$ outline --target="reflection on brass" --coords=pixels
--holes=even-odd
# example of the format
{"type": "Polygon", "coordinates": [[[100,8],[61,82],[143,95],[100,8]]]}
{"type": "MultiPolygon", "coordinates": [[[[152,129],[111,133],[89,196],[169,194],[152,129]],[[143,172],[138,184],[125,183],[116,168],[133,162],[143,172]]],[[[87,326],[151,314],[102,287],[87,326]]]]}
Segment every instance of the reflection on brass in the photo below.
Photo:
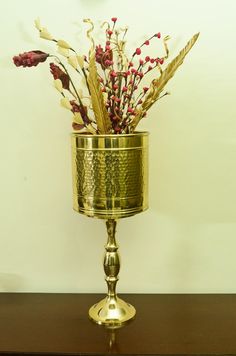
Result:
{"type": "Polygon", "coordinates": [[[120,266],[120,261],[118,251],[118,246],[115,239],[116,221],[118,218],[128,217],[141,212],[148,208],[148,133],[144,132],[138,132],[133,134],[119,135],[88,135],[76,133],[72,133],[72,158],[73,180],[73,206],[76,211],[90,217],[94,217],[106,219],[106,223],[108,238],[105,248],[104,264],[105,278],[108,288],[108,292],[107,297],[90,308],[89,313],[89,317],[98,324],[109,326],[115,328],[121,326],[128,321],[134,318],[136,312],[134,307],[128,303],[117,297],[116,288],[120,266]]]}

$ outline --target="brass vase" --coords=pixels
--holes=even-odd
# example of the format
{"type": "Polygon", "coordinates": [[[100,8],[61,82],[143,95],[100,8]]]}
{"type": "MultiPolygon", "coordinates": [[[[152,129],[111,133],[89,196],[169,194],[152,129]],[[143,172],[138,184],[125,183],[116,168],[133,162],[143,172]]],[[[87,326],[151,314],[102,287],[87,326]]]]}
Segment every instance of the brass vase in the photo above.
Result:
{"type": "Polygon", "coordinates": [[[120,266],[118,247],[115,237],[117,219],[132,216],[145,210],[148,208],[148,132],[137,132],[132,134],[110,135],[97,135],[81,134],[76,132],[72,134],[72,165],[73,187],[73,207],[76,211],[89,217],[94,217],[105,219],[107,228],[108,238],[105,248],[104,264],[105,278],[108,288],[108,293],[106,298],[92,306],[89,311],[89,317],[97,323],[108,326],[117,327],[122,325],[134,317],[136,312],[133,306],[119,298],[116,293],[116,287],[120,266]]]}

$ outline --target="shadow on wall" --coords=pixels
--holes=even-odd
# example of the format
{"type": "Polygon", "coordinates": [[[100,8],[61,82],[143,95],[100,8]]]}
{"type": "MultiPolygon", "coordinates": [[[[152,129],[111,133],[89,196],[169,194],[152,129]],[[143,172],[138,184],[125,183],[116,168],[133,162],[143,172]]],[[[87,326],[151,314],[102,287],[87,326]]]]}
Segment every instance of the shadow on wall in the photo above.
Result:
{"type": "Polygon", "coordinates": [[[12,273],[0,273],[0,292],[15,292],[20,291],[24,289],[24,279],[19,275],[12,273]]]}

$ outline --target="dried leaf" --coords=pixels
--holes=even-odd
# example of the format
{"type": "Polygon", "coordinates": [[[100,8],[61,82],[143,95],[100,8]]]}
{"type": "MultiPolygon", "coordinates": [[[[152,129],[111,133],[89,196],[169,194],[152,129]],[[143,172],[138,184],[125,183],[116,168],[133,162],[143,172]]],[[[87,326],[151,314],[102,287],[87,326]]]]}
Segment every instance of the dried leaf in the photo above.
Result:
{"type": "Polygon", "coordinates": [[[89,66],[89,68],[88,83],[91,95],[91,100],[94,113],[97,125],[98,130],[100,134],[105,134],[110,132],[111,130],[111,123],[104,102],[104,100],[99,81],[95,62],[95,55],[94,51],[90,57],[89,66]]]}
{"type": "Polygon", "coordinates": [[[108,97],[108,93],[107,92],[103,92],[102,94],[103,96],[104,104],[106,104],[108,97]]]}
{"type": "Polygon", "coordinates": [[[40,25],[40,20],[38,17],[36,20],[35,18],[34,24],[35,22],[35,26],[40,32],[42,30],[41,23],[40,25]]]}
{"type": "Polygon", "coordinates": [[[62,40],[57,40],[57,44],[58,46],[66,49],[70,49],[71,47],[66,41],[62,40]]]}
{"type": "Polygon", "coordinates": [[[83,21],[84,23],[88,23],[92,26],[91,27],[87,32],[87,36],[90,41],[91,41],[92,45],[92,46],[89,51],[89,55],[91,55],[92,51],[93,52],[95,48],[95,43],[93,37],[91,35],[92,30],[93,32],[94,26],[94,25],[92,21],[90,20],[92,19],[84,19],[83,21]]]}
{"type": "Polygon", "coordinates": [[[169,50],[168,47],[167,42],[170,38],[170,36],[168,35],[164,37],[163,42],[166,54],[165,58],[168,58],[169,54],[169,50]]]}
{"type": "Polygon", "coordinates": [[[82,70],[84,67],[84,57],[82,56],[77,55],[77,60],[80,67],[82,70]]]}
{"type": "Polygon", "coordinates": [[[78,67],[78,64],[77,57],[74,55],[70,56],[69,56],[67,60],[68,60],[68,63],[75,69],[79,68],[78,67]]]}
{"type": "Polygon", "coordinates": [[[73,121],[78,124],[83,125],[84,125],[84,122],[80,113],[79,112],[75,112],[77,113],[74,113],[73,121]]]}
{"type": "Polygon", "coordinates": [[[132,131],[134,131],[137,125],[142,118],[144,113],[157,101],[160,95],[168,81],[172,78],[179,66],[183,63],[184,59],[195,43],[200,33],[197,33],[189,40],[187,44],[180,52],[176,58],[172,60],[172,61],[162,73],[159,78],[152,81],[151,87],[142,105],[141,109],[136,112],[136,116],[132,124],[132,131]]]}
{"type": "Polygon", "coordinates": [[[84,97],[83,92],[84,91],[80,88],[78,88],[77,91],[81,99],[84,97]]]}
{"type": "Polygon", "coordinates": [[[89,133],[96,134],[96,130],[94,128],[91,124],[87,125],[86,124],[86,128],[89,133]]]}
{"type": "Polygon", "coordinates": [[[58,53],[67,58],[69,55],[69,49],[61,48],[63,47],[58,46],[58,53]]]}
{"type": "Polygon", "coordinates": [[[53,38],[51,34],[50,34],[46,28],[42,28],[40,31],[40,38],[42,38],[48,40],[53,40],[53,38]]]}
{"type": "Polygon", "coordinates": [[[72,105],[70,103],[69,99],[67,97],[63,97],[60,101],[61,105],[62,106],[67,109],[70,110],[72,110],[72,105]]]}
{"type": "Polygon", "coordinates": [[[63,85],[61,80],[60,79],[56,79],[55,81],[54,79],[54,85],[57,90],[61,93],[63,92],[63,85]]]}

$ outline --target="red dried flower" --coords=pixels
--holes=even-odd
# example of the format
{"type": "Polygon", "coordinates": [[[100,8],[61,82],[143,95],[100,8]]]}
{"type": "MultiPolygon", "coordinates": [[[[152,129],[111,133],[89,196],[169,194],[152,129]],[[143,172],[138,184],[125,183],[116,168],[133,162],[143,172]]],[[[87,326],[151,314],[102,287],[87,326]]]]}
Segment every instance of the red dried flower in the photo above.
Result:
{"type": "Polygon", "coordinates": [[[141,78],[144,76],[143,72],[138,72],[137,75],[141,78]]]}
{"type": "Polygon", "coordinates": [[[156,35],[155,33],[155,37],[159,38],[160,40],[161,36],[161,33],[159,31],[156,35]]]}
{"type": "Polygon", "coordinates": [[[128,107],[127,112],[132,113],[134,113],[134,109],[133,109],[130,107],[128,107]]]}
{"type": "Polygon", "coordinates": [[[127,92],[128,89],[125,85],[122,89],[122,92],[127,92]]]}
{"type": "Polygon", "coordinates": [[[80,112],[78,113],[80,113],[83,120],[85,124],[89,124],[90,122],[90,121],[87,115],[87,108],[88,107],[79,105],[74,101],[76,100],[71,100],[70,103],[72,106],[72,110],[70,110],[74,113],[80,112]]]}
{"type": "Polygon", "coordinates": [[[145,59],[146,62],[149,62],[150,61],[150,57],[148,56],[146,56],[145,59]]]}
{"type": "Polygon", "coordinates": [[[36,66],[43,61],[44,63],[49,55],[49,54],[46,53],[38,50],[32,50],[34,51],[25,52],[23,53],[13,57],[13,61],[16,66],[19,67],[19,66],[28,67],[36,66]]]}
{"type": "Polygon", "coordinates": [[[114,78],[117,77],[117,73],[115,71],[111,71],[110,74],[110,76],[114,78]]]}
{"type": "Polygon", "coordinates": [[[109,30],[107,32],[110,37],[113,33],[113,31],[109,30]]]}
{"type": "Polygon", "coordinates": [[[63,88],[69,90],[70,79],[67,73],[66,73],[58,66],[53,63],[50,63],[50,71],[52,74],[54,78],[54,80],[59,79],[61,80],[63,88]]]}
{"type": "Polygon", "coordinates": [[[113,87],[114,90],[117,90],[118,89],[118,85],[116,84],[114,84],[113,87]]]}
{"type": "Polygon", "coordinates": [[[110,66],[112,63],[113,62],[109,60],[105,60],[105,64],[104,62],[106,68],[110,66]]]}
{"type": "Polygon", "coordinates": [[[149,40],[147,40],[143,43],[145,43],[145,45],[149,45],[150,44],[149,40]]]}
{"type": "Polygon", "coordinates": [[[113,55],[112,50],[110,50],[104,51],[100,44],[95,48],[95,54],[96,62],[102,65],[102,69],[105,69],[112,64],[113,55]]]}
{"type": "Polygon", "coordinates": [[[164,62],[164,58],[160,58],[159,61],[160,64],[162,65],[164,62]]]}
{"type": "Polygon", "coordinates": [[[111,20],[111,21],[115,23],[117,20],[117,18],[116,17],[112,17],[111,20]]]}
{"type": "Polygon", "coordinates": [[[136,53],[138,55],[142,54],[141,53],[141,49],[140,48],[136,48],[135,54],[136,53]]]}
{"type": "Polygon", "coordinates": [[[149,89],[148,87],[143,87],[143,91],[146,93],[149,89]]]}
{"type": "Polygon", "coordinates": [[[144,63],[144,62],[141,58],[139,61],[140,65],[143,65],[144,63]]]}
{"type": "Polygon", "coordinates": [[[75,130],[80,130],[84,128],[85,126],[81,124],[79,124],[75,122],[72,123],[72,128],[75,130]]]}
{"type": "Polygon", "coordinates": [[[129,70],[125,72],[124,73],[125,78],[126,77],[130,75],[131,72],[129,70]]]}
{"type": "Polygon", "coordinates": [[[114,129],[116,133],[120,133],[121,132],[121,128],[118,126],[117,125],[114,129]]]}

